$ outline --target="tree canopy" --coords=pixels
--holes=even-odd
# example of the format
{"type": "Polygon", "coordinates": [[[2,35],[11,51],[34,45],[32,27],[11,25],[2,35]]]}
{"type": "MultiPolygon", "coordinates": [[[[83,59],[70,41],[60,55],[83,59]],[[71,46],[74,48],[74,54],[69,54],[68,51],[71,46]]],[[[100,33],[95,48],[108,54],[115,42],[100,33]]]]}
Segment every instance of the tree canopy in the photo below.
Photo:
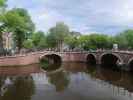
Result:
{"type": "Polygon", "coordinates": [[[6,12],[2,15],[0,19],[1,19],[1,23],[2,22],[4,27],[6,28],[8,32],[13,32],[14,40],[15,43],[19,50],[23,47],[23,43],[25,40],[26,39],[30,36],[30,34],[34,31],[35,27],[27,11],[28,10],[26,10],[22,8],[15,8],[13,9],[12,9],[6,12]]]}
{"type": "Polygon", "coordinates": [[[65,39],[69,34],[70,32],[69,31],[69,27],[65,24],[62,22],[58,22],[55,27],[50,28],[48,35],[48,41],[50,45],[57,47],[57,49],[63,48],[62,47],[63,43],[65,39]]]}
{"type": "Polygon", "coordinates": [[[0,0],[0,7],[5,7],[6,5],[6,1],[8,0],[0,0]]]}

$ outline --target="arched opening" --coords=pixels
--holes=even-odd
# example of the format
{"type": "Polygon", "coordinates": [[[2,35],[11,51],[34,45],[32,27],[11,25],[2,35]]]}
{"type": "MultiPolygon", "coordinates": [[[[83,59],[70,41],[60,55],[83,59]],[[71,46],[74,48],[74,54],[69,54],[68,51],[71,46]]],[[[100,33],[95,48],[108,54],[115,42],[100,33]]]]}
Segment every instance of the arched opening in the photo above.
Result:
{"type": "Polygon", "coordinates": [[[59,55],[53,54],[49,54],[44,56],[40,59],[40,64],[43,69],[48,70],[55,70],[59,68],[60,68],[62,61],[61,57],[59,55]]]}
{"type": "Polygon", "coordinates": [[[133,72],[133,60],[131,60],[128,65],[130,71],[133,72]]]}
{"type": "Polygon", "coordinates": [[[101,65],[102,67],[111,68],[118,68],[118,64],[120,61],[119,57],[113,54],[104,54],[101,58],[101,65]]]}
{"type": "Polygon", "coordinates": [[[88,54],[87,57],[87,64],[92,65],[96,65],[96,59],[94,55],[92,54],[88,54]]]}
{"type": "Polygon", "coordinates": [[[49,63],[53,64],[57,63],[61,63],[62,61],[60,56],[55,54],[48,54],[50,55],[46,55],[42,58],[44,59],[45,57],[49,62],[49,63]]]}

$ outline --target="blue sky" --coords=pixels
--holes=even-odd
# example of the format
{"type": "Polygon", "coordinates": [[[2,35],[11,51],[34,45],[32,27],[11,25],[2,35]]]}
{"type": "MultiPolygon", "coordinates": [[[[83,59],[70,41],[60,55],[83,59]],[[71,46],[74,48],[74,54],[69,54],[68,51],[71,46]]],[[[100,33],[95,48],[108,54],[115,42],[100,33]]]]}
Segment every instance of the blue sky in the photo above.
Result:
{"type": "Polygon", "coordinates": [[[74,31],[78,31],[85,34],[93,33],[97,32],[98,33],[115,34],[127,29],[132,29],[133,27],[133,0],[8,0],[8,2],[7,3],[9,8],[17,7],[22,8],[26,8],[29,12],[36,26],[37,30],[42,30],[46,32],[48,31],[48,29],[56,24],[56,22],[62,21],[66,23],[70,28],[70,29],[74,31]]]}

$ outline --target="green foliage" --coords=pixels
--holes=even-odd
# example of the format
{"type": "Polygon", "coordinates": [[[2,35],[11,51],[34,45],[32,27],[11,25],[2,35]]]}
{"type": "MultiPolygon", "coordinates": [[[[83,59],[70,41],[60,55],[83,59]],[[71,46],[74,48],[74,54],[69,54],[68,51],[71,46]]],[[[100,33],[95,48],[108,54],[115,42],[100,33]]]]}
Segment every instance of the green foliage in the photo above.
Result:
{"type": "Polygon", "coordinates": [[[25,23],[24,18],[19,15],[19,13],[15,12],[17,11],[11,10],[7,12],[2,16],[1,15],[1,20],[4,24],[4,25],[10,29],[11,31],[15,31],[14,30],[22,28],[21,30],[23,30],[25,26],[25,23]]]}
{"type": "Polygon", "coordinates": [[[78,42],[78,38],[74,36],[70,36],[66,38],[65,43],[70,47],[68,48],[73,49],[77,47],[78,47],[79,43],[78,42]]]}
{"type": "Polygon", "coordinates": [[[23,46],[24,48],[29,49],[33,48],[34,47],[33,43],[31,39],[26,39],[28,40],[24,41],[23,46]]]}
{"type": "Polygon", "coordinates": [[[126,40],[128,43],[128,49],[133,49],[133,30],[128,30],[123,33],[123,34],[126,39],[126,40]]]}
{"type": "Polygon", "coordinates": [[[85,50],[95,49],[100,48],[105,49],[103,48],[109,49],[107,48],[112,48],[113,43],[111,42],[112,40],[111,41],[112,38],[106,35],[100,34],[92,34],[90,35],[84,35],[80,36],[79,41],[80,47],[84,49],[85,50]]]}
{"type": "Polygon", "coordinates": [[[55,27],[53,27],[49,30],[48,39],[47,40],[50,46],[51,47],[55,47],[53,48],[57,47],[58,49],[63,47],[62,46],[62,45],[65,39],[69,34],[70,33],[69,30],[68,26],[61,22],[57,23],[55,27]]]}
{"type": "MultiPolygon", "coordinates": [[[[89,35],[83,35],[79,37],[79,44],[81,48],[85,50],[89,50],[90,48],[90,38],[89,35]]],[[[91,48],[96,48],[94,46],[92,47],[91,48]]]]}
{"type": "Polygon", "coordinates": [[[0,0],[0,7],[6,6],[6,1],[8,0],[0,0]]]}
{"type": "Polygon", "coordinates": [[[69,30],[68,26],[61,22],[60,22],[58,23],[57,23],[55,27],[53,27],[49,30],[50,34],[52,34],[55,38],[57,41],[64,41],[65,37],[69,34],[69,30]]]}
{"type": "Polygon", "coordinates": [[[40,61],[40,65],[42,69],[47,70],[48,70],[50,64],[49,63],[48,59],[41,59],[40,61]]]}
{"type": "Polygon", "coordinates": [[[37,46],[41,40],[41,39],[45,37],[43,32],[39,31],[40,32],[35,32],[32,36],[32,40],[34,45],[37,46]]]}
{"type": "MultiPolygon", "coordinates": [[[[99,34],[92,34],[91,33],[90,38],[91,45],[94,45],[98,48],[108,48],[109,38],[107,35],[99,34]]],[[[95,49],[96,49],[96,48],[95,47],[95,49]]]]}
{"type": "Polygon", "coordinates": [[[8,29],[7,31],[15,33],[13,35],[14,41],[19,50],[23,47],[23,43],[27,38],[28,40],[28,38],[34,30],[35,28],[35,27],[28,13],[25,9],[19,8],[15,8],[13,9],[8,11],[4,14],[1,16],[0,15],[0,20],[3,24],[3,26],[4,26],[8,29]]]}
{"type": "Polygon", "coordinates": [[[2,15],[5,11],[6,6],[7,8],[6,1],[8,0],[0,0],[0,15],[2,15]]]}
{"type": "Polygon", "coordinates": [[[43,49],[48,47],[47,40],[46,42],[46,37],[42,38],[41,38],[39,43],[38,46],[39,49],[43,49]]]}
{"type": "Polygon", "coordinates": [[[47,43],[45,34],[43,33],[45,32],[39,31],[35,33],[32,35],[32,41],[34,45],[34,47],[39,48],[37,49],[46,48],[47,47],[47,43]]]}
{"type": "Polygon", "coordinates": [[[95,49],[99,48],[106,49],[112,49],[113,45],[114,44],[118,44],[119,48],[122,49],[133,49],[133,30],[127,30],[123,32],[116,35],[112,37],[107,35],[99,34],[83,35],[81,35],[79,39],[79,43],[80,47],[84,49],[84,50],[95,49]]]}
{"type": "Polygon", "coordinates": [[[117,44],[118,43],[120,48],[123,49],[133,49],[133,30],[127,30],[115,36],[115,40],[117,44]]]}
{"type": "MultiPolygon", "coordinates": [[[[66,38],[64,38],[65,41],[64,42],[68,45],[70,49],[73,49],[77,47],[82,49],[85,50],[90,50],[94,49],[92,50],[99,49],[112,49],[113,45],[114,44],[118,44],[119,48],[122,49],[133,49],[133,30],[127,30],[114,36],[112,36],[101,34],[97,34],[83,35],[79,34],[81,35],[79,35],[75,33],[70,32],[66,38]]],[[[53,42],[53,46],[56,46],[58,43],[53,34],[49,34],[47,38],[49,39],[49,40],[48,44],[52,44],[53,42]],[[52,43],[49,43],[50,42],[52,43]]]]}
{"type": "Polygon", "coordinates": [[[53,33],[49,33],[47,36],[47,41],[49,49],[50,48],[55,48],[57,46],[58,42],[57,42],[55,37],[53,37],[55,36],[51,34],[53,33]]]}

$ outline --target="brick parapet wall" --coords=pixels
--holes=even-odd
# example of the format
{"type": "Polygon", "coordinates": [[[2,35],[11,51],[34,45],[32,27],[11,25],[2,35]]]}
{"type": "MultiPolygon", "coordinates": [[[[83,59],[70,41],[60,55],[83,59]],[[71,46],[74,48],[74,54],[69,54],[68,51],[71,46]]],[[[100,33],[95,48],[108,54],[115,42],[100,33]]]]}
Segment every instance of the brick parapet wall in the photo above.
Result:
{"type": "Polygon", "coordinates": [[[76,52],[70,52],[72,53],[68,52],[35,52],[31,53],[22,55],[8,56],[0,57],[0,66],[12,66],[23,65],[27,65],[37,63],[39,63],[39,60],[42,55],[42,57],[48,54],[55,54],[60,56],[63,62],[78,62],[76,61],[81,62],[85,62],[86,60],[86,53],[76,52]]]}

